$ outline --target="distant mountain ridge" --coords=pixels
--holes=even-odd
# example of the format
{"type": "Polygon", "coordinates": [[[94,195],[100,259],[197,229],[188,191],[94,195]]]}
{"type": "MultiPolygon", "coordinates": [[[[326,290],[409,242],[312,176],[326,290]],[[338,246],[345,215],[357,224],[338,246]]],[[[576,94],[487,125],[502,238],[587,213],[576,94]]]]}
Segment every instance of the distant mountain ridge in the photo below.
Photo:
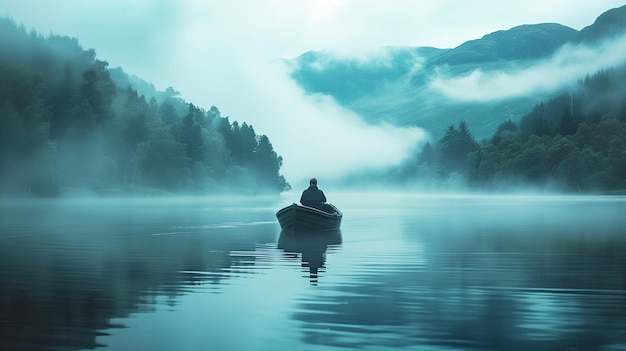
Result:
{"type": "Polygon", "coordinates": [[[492,62],[501,60],[510,61],[542,58],[552,54],[557,49],[574,38],[578,32],[572,28],[553,23],[523,25],[485,35],[480,39],[468,41],[455,48],[441,54],[428,61],[428,66],[433,66],[446,64],[451,65],[492,62]]]}
{"type": "Polygon", "coordinates": [[[626,5],[621,7],[612,9],[601,14],[592,25],[584,28],[580,31],[574,41],[577,43],[588,42],[595,42],[610,37],[618,36],[626,31],[626,5]]]}
{"type": "Polygon", "coordinates": [[[607,11],[599,16],[593,24],[579,31],[557,23],[526,24],[488,34],[479,39],[468,41],[452,49],[443,49],[428,47],[389,47],[381,58],[355,60],[335,57],[332,53],[321,51],[310,51],[288,62],[293,68],[292,76],[308,93],[321,93],[331,96],[341,105],[358,113],[369,123],[385,122],[403,126],[414,125],[424,128],[435,137],[439,137],[446,127],[464,119],[478,138],[487,137],[495,131],[499,123],[507,119],[517,120],[539,103],[560,92],[540,93],[488,102],[471,102],[450,100],[432,91],[428,86],[432,79],[439,77],[452,78],[464,77],[477,70],[481,72],[510,72],[517,69],[530,67],[539,60],[546,60],[566,45],[591,44],[626,33],[626,6],[607,11]]]}

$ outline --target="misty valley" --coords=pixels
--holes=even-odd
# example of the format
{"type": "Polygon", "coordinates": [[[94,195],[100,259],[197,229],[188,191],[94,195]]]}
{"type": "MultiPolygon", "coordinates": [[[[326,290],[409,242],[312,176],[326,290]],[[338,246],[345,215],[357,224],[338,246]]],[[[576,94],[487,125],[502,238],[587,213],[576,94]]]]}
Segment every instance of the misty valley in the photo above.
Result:
{"type": "Polygon", "coordinates": [[[158,350],[239,349],[270,350],[316,349],[327,350],[366,348],[375,350],[441,348],[452,350],[620,349],[626,347],[626,270],[624,226],[625,196],[498,196],[371,194],[332,194],[333,200],[346,213],[339,237],[285,238],[275,218],[275,211],[298,196],[291,193],[282,196],[250,197],[93,200],[89,199],[0,201],[0,349],[5,350],[117,350],[140,349],[158,350]]]}
{"type": "Polygon", "coordinates": [[[283,141],[282,150],[275,150],[269,135],[258,135],[252,125],[225,117],[215,105],[207,109],[183,99],[173,87],[158,92],[153,85],[98,58],[94,49],[83,50],[77,39],[58,35],[43,36],[8,19],[0,19],[0,121],[0,196],[9,197],[118,196],[225,194],[276,194],[289,190],[297,179],[294,170],[316,169],[343,187],[357,188],[375,184],[438,192],[462,190],[505,192],[528,188],[580,193],[624,193],[626,186],[626,59],[620,50],[626,37],[626,6],[606,11],[591,25],[580,31],[556,24],[525,25],[489,34],[451,49],[419,48],[387,48],[382,64],[377,56],[363,62],[337,58],[326,52],[309,52],[286,62],[294,82],[315,100],[320,93],[339,107],[356,113],[366,126],[356,130],[345,122],[318,117],[325,125],[309,132],[318,135],[307,149],[306,129],[286,130],[277,123],[273,136],[283,141]],[[501,91],[522,89],[518,95],[488,98],[471,96],[473,79],[488,79],[502,76],[501,91]],[[524,93],[523,77],[534,79],[552,74],[556,82],[540,94],[524,93]],[[386,145],[361,151],[365,144],[405,138],[401,147],[386,149],[386,145]],[[342,134],[344,141],[340,149],[325,147],[325,134],[342,134]],[[372,140],[353,145],[347,132],[364,133],[372,140]],[[450,86],[469,86],[466,96],[450,90],[450,86]],[[289,163],[292,180],[282,173],[284,164],[289,163]],[[311,160],[310,148],[325,156],[311,160]],[[366,134],[367,128],[380,128],[380,124],[391,126],[366,134]],[[587,66],[576,63],[582,59],[592,60],[587,66]],[[363,166],[363,160],[371,159],[368,167],[363,166]],[[294,136],[285,144],[285,134],[294,136]],[[290,151],[290,160],[280,155],[290,151]],[[400,160],[389,166],[389,159],[400,160]]]}
{"type": "MultiPolygon", "coordinates": [[[[451,48],[388,46],[358,58],[330,50],[309,51],[292,58],[272,58],[271,65],[254,65],[254,77],[242,75],[216,84],[241,87],[232,97],[248,114],[227,116],[209,101],[188,101],[173,86],[159,91],[152,83],[111,65],[75,39],[61,34],[44,35],[10,18],[0,18],[0,350],[387,350],[626,350],[626,55],[626,6],[608,10],[581,31],[556,23],[528,24],[494,32],[451,48]],[[297,205],[309,177],[318,177],[326,195],[318,208],[297,205]],[[301,224],[317,228],[323,219],[328,230],[295,230],[298,216],[301,224]],[[257,132],[249,120],[262,121],[267,134],[257,132]],[[294,230],[280,230],[284,223],[294,230]]],[[[202,64],[213,64],[209,55],[202,64]]]]}

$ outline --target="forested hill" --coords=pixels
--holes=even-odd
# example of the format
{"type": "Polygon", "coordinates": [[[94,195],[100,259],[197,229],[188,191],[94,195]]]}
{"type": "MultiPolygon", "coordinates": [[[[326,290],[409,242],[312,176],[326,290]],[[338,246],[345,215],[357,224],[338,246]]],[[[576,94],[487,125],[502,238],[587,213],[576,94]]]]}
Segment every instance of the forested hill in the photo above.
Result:
{"type": "Polygon", "coordinates": [[[626,189],[626,84],[626,64],[615,68],[601,71],[580,81],[578,85],[570,91],[538,105],[518,122],[507,120],[501,124],[491,138],[477,141],[472,134],[470,125],[460,120],[458,127],[450,125],[441,139],[436,143],[427,145],[415,159],[391,177],[396,182],[447,188],[452,185],[484,190],[509,190],[513,188],[531,186],[535,188],[581,192],[595,192],[624,193],[626,189]]]}
{"type": "Polygon", "coordinates": [[[205,110],[185,101],[171,88],[148,95],[151,87],[145,83],[140,94],[131,83],[139,80],[128,76],[120,69],[109,69],[107,62],[97,58],[94,49],[84,50],[75,39],[56,35],[46,37],[17,25],[11,19],[0,19],[0,154],[0,196],[56,196],[69,193],[117,195],[137,194],[141,195],[167,193],[204,194],[222,192],[277,193],[290,188],[280,173],[282,158],[274,151],[268,136],[256,134],[252,126],[245,123],[231,122],[215,107],[205,110]]]}

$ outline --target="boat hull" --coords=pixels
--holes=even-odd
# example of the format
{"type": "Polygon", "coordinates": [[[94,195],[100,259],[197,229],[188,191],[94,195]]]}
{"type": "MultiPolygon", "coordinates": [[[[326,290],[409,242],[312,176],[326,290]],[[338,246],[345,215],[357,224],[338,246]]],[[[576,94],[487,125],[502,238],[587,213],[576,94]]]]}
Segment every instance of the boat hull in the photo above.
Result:
{"type": "Polygon", "coordinates": [[[276,215],[282,230],[289,231],[308,231],[331,230],[338,230],[340,227],[343,214],[334,206],[329,204],[335,211],[335,213],[329,213],[312,207],[299,205],[294,203],[278,211],[276,215]]]}

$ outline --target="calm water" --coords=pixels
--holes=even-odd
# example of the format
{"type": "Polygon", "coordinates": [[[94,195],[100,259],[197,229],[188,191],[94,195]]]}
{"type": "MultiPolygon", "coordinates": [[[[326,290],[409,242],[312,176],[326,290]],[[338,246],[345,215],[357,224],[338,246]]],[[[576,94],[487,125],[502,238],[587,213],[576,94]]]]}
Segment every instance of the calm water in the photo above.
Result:
{"type": "Polygon", "coordinates": [[[315,238],[295,238],[281,233],[274,214],[281,207],[292,202],[299,194],[270,198],[113,200],[89,201],[0,202],[0,350],[84,350],[99,347],[103,350],[602,350],[626,350],[626,197],[571,197],[375,195],[333,195],[331,201],[344,211],[342,231],[315,238]]]}

